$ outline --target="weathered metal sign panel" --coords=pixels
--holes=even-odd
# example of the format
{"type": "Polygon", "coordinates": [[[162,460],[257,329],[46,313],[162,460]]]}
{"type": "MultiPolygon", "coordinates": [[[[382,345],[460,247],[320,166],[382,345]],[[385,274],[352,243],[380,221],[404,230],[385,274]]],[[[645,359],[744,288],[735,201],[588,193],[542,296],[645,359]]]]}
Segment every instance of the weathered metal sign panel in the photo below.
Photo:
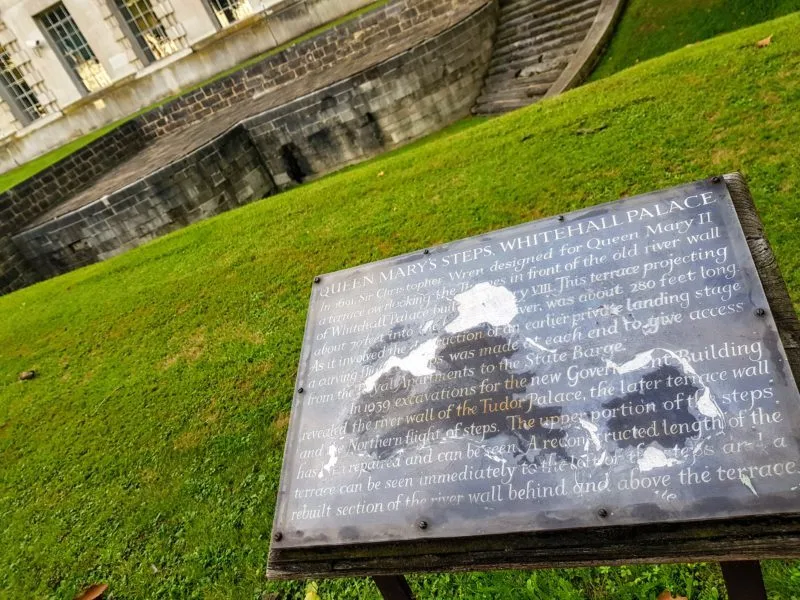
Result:
{"type": "Polygon", "coordinates": [[[797,511],[800,476],[798,390],[725,182],[706,181],[519,226],[417,253],[322,276],[313,288],[294,403],[275,520],[276,546],[291,548],[700,519],[797,511]]]}

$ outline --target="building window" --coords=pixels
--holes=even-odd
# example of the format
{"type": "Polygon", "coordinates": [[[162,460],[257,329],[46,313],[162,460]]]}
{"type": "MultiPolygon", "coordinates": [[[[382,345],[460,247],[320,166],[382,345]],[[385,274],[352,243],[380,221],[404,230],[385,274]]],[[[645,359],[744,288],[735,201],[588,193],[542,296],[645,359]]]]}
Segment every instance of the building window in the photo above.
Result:
{"type": "Polygon", "coordinates": [[[225,27],[254,13],[252,6],[248,0],[208,0],[208,1],[220,24],[225,27]]]}
{"type": "Polygon", "coordinates": [[[0,78],[4,93],[3,95],[9,103],[15,116],[22,124],[27,124],[47,114],[36,94],[25,80],[22,73],[12,60],[4,46],[0,46],[0,78]]]}
{"type": "Polygon", "coordinates": [[[57,50],[62,59],[80,84],[89,92],[94,92],[108,85],[110,80],[106,72],[63,3],[59,3],[37,16],[39,22],[57,50]]]}
{"type": "Polygon", "coordinates": [[[164,26],[153,10],[150,0],[114,0],[115,5],[148,63],[159,60],[181,49],[179,42],[170,39],[164,26]]]}

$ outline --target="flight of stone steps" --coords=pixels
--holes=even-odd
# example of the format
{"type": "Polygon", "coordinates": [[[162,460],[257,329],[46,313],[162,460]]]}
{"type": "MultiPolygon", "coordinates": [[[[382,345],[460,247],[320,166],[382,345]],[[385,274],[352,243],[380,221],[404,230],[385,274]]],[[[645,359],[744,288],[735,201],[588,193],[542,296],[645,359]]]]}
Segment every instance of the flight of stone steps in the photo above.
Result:
{"type": "Polygon", "coordinates": [[[565,69],[587,36],[599,11],[602,0],[501,0],[501,14],[493,54],[483,89],[473,110],[475,114],[501,113],[534,103],[543,97],[565,69]]]}

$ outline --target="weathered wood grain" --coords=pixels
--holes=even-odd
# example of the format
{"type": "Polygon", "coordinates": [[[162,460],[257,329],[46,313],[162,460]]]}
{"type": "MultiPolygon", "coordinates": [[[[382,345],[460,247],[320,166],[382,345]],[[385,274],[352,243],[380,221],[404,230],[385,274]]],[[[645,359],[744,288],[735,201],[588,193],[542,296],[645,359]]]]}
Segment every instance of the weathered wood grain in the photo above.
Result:
{"type": "Polygon", "coordinates": [[[723,176],[731,196],[767,297],[770,304],[769,308],[777,325],[795,380],[800,379],[800,326],[784,280],[770,245],[765,237],[763,224],[758,216],[754,202],[744,177],[739,172],[723,176]]]}

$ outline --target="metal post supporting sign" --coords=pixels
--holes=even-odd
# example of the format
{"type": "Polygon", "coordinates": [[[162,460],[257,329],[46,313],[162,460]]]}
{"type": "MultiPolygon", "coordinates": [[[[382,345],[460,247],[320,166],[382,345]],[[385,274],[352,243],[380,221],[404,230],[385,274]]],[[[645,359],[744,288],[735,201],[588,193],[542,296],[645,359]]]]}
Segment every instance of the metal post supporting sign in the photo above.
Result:
{"type": "Polygon", "coordinates": [[[385,600],[413,600],[413,595],[407,581],[403,575],[375,575],[373,579],[382,595],[385,600]]]}
{"type": "Polygon", "coordinates": [[[768,600],[759,561],[724,561],[720,562],[729,600],[768,600]]]}

